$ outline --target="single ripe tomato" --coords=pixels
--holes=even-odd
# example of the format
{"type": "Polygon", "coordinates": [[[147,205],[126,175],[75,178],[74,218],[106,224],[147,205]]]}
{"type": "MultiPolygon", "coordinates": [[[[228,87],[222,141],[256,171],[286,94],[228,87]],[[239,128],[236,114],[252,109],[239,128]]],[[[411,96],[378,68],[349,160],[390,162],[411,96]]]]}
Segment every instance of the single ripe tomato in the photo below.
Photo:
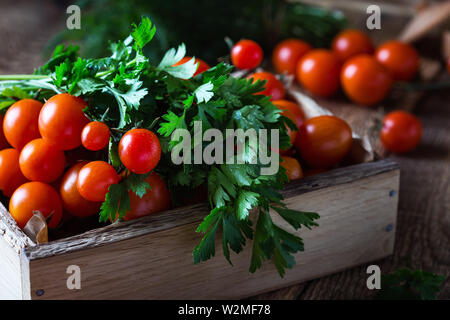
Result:
{"type": "Polygon", "coordinates": [[[276,78],[275,75],[269,72],[258,72],[254,73],[247,77],[247,79],[253,79],[253,82],[259,81],[266,81],[265,86],[265,90],[257,93],[262,95],[271,96],[271,100],[279,100],[285,98],[285,90],[283,85],[281,81],[276,78]]]}
{"type": "Polygon", "coordinates": [[[83,109],[88,105],[81,98],[70,95],[66,93],[62,93],[54,96],[47,101],[42,108],[39,117],[39,130],[41,135],[47,142],[56,146],[62,150],[68,150],[73,149],[81,145],[81,133],[83,128],[89,121],[83,112],[83,109]]]}
{"type": "Polygon", "coordinates": [[[383,124],[380,136],[380,139],[385,148],[391,151],[399,153],[410,151],[418,145],[421,139],[422,133],[422,126],[420,120],[413,115],[404,111],[393,111],[386,115],[383,120],[383,124]]]}
{"type": "Polygon", "coordinates": [[[352,57],[361,54],[372,54],[374,50],[373,44],[370,38],[365,33],[358,30],[349,29],[341,32],[335,37],[332,43],[332,49],[338,58],[343,62],[352,57]]]}
{"type": "Polygon", "coordinates": [[[110,186],[119,182],[119,176],[113,167],[105,161],[93,161],[83,166],[78,173],[77,184],[77,189],[81,196],[87,200],[95,202],[103,202],[110,186]]]}
{"type": "Polygon", "coordinates": [[[384,99],[389,93],[392,86],[392,80],[387,70],[371,56],[367,55],[358,55],[348,60],[344,65],[341,72],[341,83],[344,91],[351,100],[359,104],[366,105],[372,105],[377,103],[384,99]]]}
{"type": "Polygon", "coordinates": [[[378,48],[375,53],[376,58],[390,73],[394,80],[405,81],[411,80],[415,75],[419,67],[420,58],[416,50],[411,46],[405,43],[398,41],[389,41],[378,48]]]}
{"type": "Polygon", "coordinates": [[[104,148],[108,145],[110,136],[110,132],[109,128],[106,124],[97,121],[93,121],[85,125],[81,133],[81,137],[82,145],[87,149],[92,151],[96,151],[100,150],[104,148]]]}
{"type": "Polygon", "coordinates": [[[64,209],[68,211],[72,215],[81,218],[93,215],[100,211],[101,202],[95,202],[89,201],[82,197],[79,192],[77,188],[77,181],[79,172],[84,165],[88,164],[88,161],[82,161],[70,167],[63,177],[59,189],[62,202],[64,209]]]}
{"type": "Polygon", "coordinates": [[[20,152],[17,150],[12,148],[8,148],[0,151],[0,188],[5,196],[10,197],[17,188],[21,185],[28,181],[24,176],[21,171],[19,165],[19,158],[20,152]]]}
{"type": "MultiPolygon", "coordinates": [[[[198,65],[197,69],[193,76],[194,77],[210,69],[210,67],[206,62],[201,59],[197,58],[195,58],[195,63],[199,64],[198,65]]],[[[180,61],[173,65],[174,66],[178,66],[183,64],[187,62],[193,58],[189,56],[184,56],[180,61]]]]}
{"type": "Polygon", "coordinates": [[[263,51],[259,44],[251,40],[243,39],[238,42],[232,47],[231,54],[231,60],[234,66],[239,69],[253,69],[259,66],[262,61],[263,57],[263,51]]]}
{"type": "Polygon", "coordinates": [[[275,48],[272,55],[272,62],[275,69],[280,74],[284,72],[291,75],[296,75],[296,70],[297,64],[301,57],[313,48],[311,45],[301,40],[297,39],[288,39],[279,43],[275,48]]]}
{"type": "MultiPolygon", "coordinates": [[[[288,118],[296,125],[298,130],[298,123],[304,122],[304,117],[303,113],[300,109],[295,103],[285,100],[277,100],[272,103],[284,112],[280,114],[288,118]]],[[[290,127],[286,126],[288,135],[289,135],[291,145],[294,145],[297,133],[297,130],[292,130],[290,127]]],[[[285,154],[288,150],[282,150],[280,154],[285,154]]]]}
{"type": "Polygon", "coordinates": [[[152,172],[146,180],[147,184],[148,182],[152,190],[147,190],[146,194],[141,198],[131,191],[129,191],[130,203],[130,209],[123,218],[124,221],[132,220],[155,213],[166,210],[170,208],[170,195],[165,183],[163,179],[156,173],[152,172]]]}
{"type": "Polygon", "coordinates": [[[39,211],[45,218],[49,218],[50,215],[52,215],[48,224],[48,228],[56,228],[60,223],[62,216],[62,205],[61,200],[57,192],[48,184],[40,182],[29,182],[20,186],[13,194],[9,203],[9,212],[22,230],[33,215],[35,211],[39,211]]]}
{"type": "Polygon", "coordinates": [[[335,116],[324,115],[308,119],[299,129],[296,140],[296,147],[303,159],[313,168],[328,168],[340,162],[349,151],[352,143],[352,132],[350,126],[343,120],[335,116]]]}
{"type": "Polygon", "coordinates": [[[53,145],[51,145],[41,138],[30,141],[30,142],[25,145],[20,154],[19,160],[20,168],[25,177],[32,181],[37,181],[50,183],[59,178],[63,173],[65,165],[65,157],[64,152],[58,149],[53,145]]]}
{"type": "Polygon", "coordinates": [[[144,174],[149,172],[155,168],[159,161],[161,156],[161,146],[158,137],[152,132],[146,129],[133,129],[126,132],[119,142],[119,157],[124,166],[131,171],[138,174],[144,174]]]}
{"type": "Polygon", "coordinates": [[[303,111],[299,105],[291,101],[285,100],[276,100],[272,102],[275,105],[280,109],[289,112],[294,116],[295,120],[294,122],[297,126],[299,128],[305,120],[305,115],[303,111]]]}
{"type": "Polygon", "coordinates": [[[299,179],[303,177],[303,172],[300,164],[297,159],[287,156],[282,156],[282,160],[284,160],[279,164],[286,169],[286,173],[288,177],[289,181],[299,179]]]}
{"type": "Polygon", "coordinates": [[[1,113],[0,116],[0,150],[2,150],[6,148],[9,148],[10,146],[4,134],[3,127],[3,123],[4,117],[1,113]]]}
{"type": "Polygon", "coordinates": [[[335,54],[331,51],[322,49],[317,49],[310,51],[303,56],[298,63],[297,68],[297,80],[303,87],[315,95],[323,97],[329,97],[336,93],[339,87],[339,75],[341,66],[339,61],[335,54]]]}
{"type": "Polygon", "coordinates": [[[39,131],[38,123],[39,115],[43,105],[41,102],[31,99],[24,99],[18,101],[11,106],[6,113],[3,122],[3,128],[4,134],[9,143],[16,149],[20,150],[30,141],[41,137],[39,131]]]}

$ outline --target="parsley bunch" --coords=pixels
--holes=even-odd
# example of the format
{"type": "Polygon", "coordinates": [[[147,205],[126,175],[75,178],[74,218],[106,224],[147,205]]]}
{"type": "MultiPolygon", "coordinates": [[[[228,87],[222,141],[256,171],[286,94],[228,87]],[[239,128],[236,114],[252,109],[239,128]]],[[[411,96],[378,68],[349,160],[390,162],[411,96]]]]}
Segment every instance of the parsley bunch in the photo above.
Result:
{"type": "MultiPolygon", "coordinates": [[[[315,213],[294,211],[287,208],[279,191],[287,180],[286,171],[281,167],[274,175],[262,175],[261,170],[265,165],[251,159],[257,158],[255,149],[246,140],[243,156],[244,164],[174,164],[171,160],[171,152],[178,142],[171,139],[172,133],[179,128],[187,129],[194,136],[194,121],[201,121],[203,129],[215,128],[225,133],[226,129],[278,129],[280,133],[280,149],[287,149],[290,145],[287,126],[295,130],[295,125],[287,118],[281,115],[279,109],[271,103],[268,97],[254,94],[263,90],[264,82],[230,77],[231,67],[223,62],[192,79],[197,67],[194,58],[181,66],[172,67],[186,55],[185,45],[168,50],[159,63],[155,64],[143,53],[143,47],[154,38],[156,29],[148,18],[143,18],[141,22],[124,41],[110,44],[112,54],[108,57],[96,59],[83,59],[78,56],[78,48],[74,46],[58,46],[49,61],[32,75],[20,75],[0,76],[0,108],[5,109],[17,99],[32,97],[44,100],[57,93],[66,92],[76,96],[82,96],[88,104],[84,111],[91,120],[105,122],[111,129],[111,137],[107,156],[110,163],[119,171],[124,170],[117,153],[119,140],[126,131],[136,127],[145,128],[159,133],[163,154],[160,162],[156,169],[167,181],[174,203],[179,202],[176,196],[179,190],[193,189],[203,185],[207,186],[209,203],[212,210],[196,230],[205,235],[193,252],[194,263],[207,260],[215,255],[215,241],[220,229],[224,256],[231,264],[230,249],[239,254],[248,239],[254,240],[250,268],[251,273],[261,267],[263,261],[272,259],[280,275],[284,275],[286,268],[292,268],[295,264],[293,253],[305,250],[302,239],[277,226],[272,219],[272,214],[277,214],[295,229],[317,226],[315,220],[320,217],[315,213]]],[[[148,175],[139,175],[130,173],[118,184],[112,185],[101,208],[100,221],[114,220],[117,214],[122,218],[130,207],[129,190],[141,197],[151,188],[145,180],[148,175]]],[[[270,151],[270,138],[265,146],[258,146],[270,151]]],[[[198,146],[192,144],[190,152],[194,153],[198,146]]],[[[202,153],[207,144],[202,143],[201,148],[202,153]]]]}

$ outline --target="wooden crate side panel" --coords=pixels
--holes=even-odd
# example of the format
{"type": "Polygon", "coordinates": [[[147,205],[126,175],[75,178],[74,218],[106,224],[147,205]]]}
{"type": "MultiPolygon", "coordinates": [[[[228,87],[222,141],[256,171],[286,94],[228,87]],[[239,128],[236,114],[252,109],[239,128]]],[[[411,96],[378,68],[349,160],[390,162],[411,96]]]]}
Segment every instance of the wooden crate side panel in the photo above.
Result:
{"type": "MultiPolygon", "coordinates": [[[[222,257],[221,241],[217,241],[216,257],[205,263],[193,265],[191,252],[201,237],[193,231],[198,223],[192,223],[102,246],[30,261],[31,299],[235,299],[249,296],[325,275],[356,265],[381,258],[392,253],[394,243],[399,181],[399,170],[394,170],[327,188],[323,188],[291,197],[287,201],[292,209],[316,211],[321,212],[320,227],[312,230],[302,230],[298,232],[305,239],[305,251],[296,255],[297,264],[292,270],[288,270],[284,278],[280,279],[272,263],[268,262],[253,275],[248,272],[251,249],[251,242],[240,255],[232,254],[233,268],[222,257]],[[72,264],[81,267],[81,290],[68,290],[66,284],[68,276],[67,267],[72,264]],[[35,295],[38,290],[44,294],[40,296],[35,295]]],[[[275,214],[274,219],[278,224],[284,225],[275,214]]]]}
{"type": "Polygon", "coordinates": [[[21,272],[20,259],[19,254],[4,238],[0,237],[0,300],[18,299],[22,299],[21,272]]]}
{"type": "Polygon", "coordinates": [[[20,254],[25,247],[33,245],[32,241],[19,229],[9,213],[2,203],[0,203],[0,299],[17,299],[30,298],[29,294],[23,292],[23,279],[29,278],[29,274],[26,273],[27,260],[21,261],[20,254]],[[24,266],[26,270],[22,270],[24,266]]]}

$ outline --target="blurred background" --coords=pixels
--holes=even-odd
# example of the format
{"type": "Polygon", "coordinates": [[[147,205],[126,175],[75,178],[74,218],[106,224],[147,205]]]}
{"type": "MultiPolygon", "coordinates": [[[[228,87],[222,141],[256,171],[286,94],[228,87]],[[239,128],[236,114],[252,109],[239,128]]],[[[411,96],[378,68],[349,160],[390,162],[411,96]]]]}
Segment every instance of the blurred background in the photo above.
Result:
{"type": "MultiPolygon", "coordinates": [[[[0,0],[0,72],[29,72],[49,56],[54,47],[60,43],[76,43],[81,45],[81,54],[86,57],[98,57],[108,55],[108,41],[122,39],[129,33],[131,24],[139,21],[142,15],[150,16],[157,28],[156,38],[146,50],[152,58],[159,59],[166,50],[183,42],[187,44],[188,55],[200,57],[212,65],[229,52],[229,43],[245,38],[253,39],[262,45],[266,54],[281,40],[290,37],[303,39],[317,47],[328,47],[333,37],[344,28],[352,27],[366,30],[377,44],[398,34],[409,20],[422,7],[428,5],[433,1],[415,0],[380,1],[326,0],[311,0],[297,1],[271,0],[249,1],[232,0],[222,1],[196,0],[127,0],[81,0],[77,1],[57,0],[0,0]],[[382,30],[368,30],[365,26],[368,15],[365,11],[370,4],[376,4],[380,6],[382,14],[382,30]],[[81,9],[81,30],[67,30],[66,25],[66,9],[71,4],[77,4],[81,9]],[[227,46],[225,36],[229,39],[227,46]]],[[[434,42],[434,47],[438,47],[440,42],[434,42]]],[[[427,45],[430,52],[434,50],[427,45]]]]}

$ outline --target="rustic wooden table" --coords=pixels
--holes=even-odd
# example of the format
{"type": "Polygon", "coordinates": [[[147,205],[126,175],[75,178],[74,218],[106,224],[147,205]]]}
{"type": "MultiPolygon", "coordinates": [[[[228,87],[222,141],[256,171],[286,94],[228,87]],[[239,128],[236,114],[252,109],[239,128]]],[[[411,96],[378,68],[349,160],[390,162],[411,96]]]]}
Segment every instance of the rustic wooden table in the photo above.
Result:
{"type": "MultiPolygon", "coordinates": [[[[416,150],[403,156],[390,156],[401,165],[401,181],[396,241],[394,254],[387,258],[370,263],[379,265],[383,273],[388,273],[400,267],[409,266],[445,275],[446,279],[438,297],[442,299],[450,299],[450,119],[450,90],[429,91],[420,101],[415,111],[423,123],[424,131],[422,142],[416,150]]],[[[34,67],[39,66],[44,60],[41,53],[49,37],[64,25],[65,9],[56,7],[52,1],[2,0],[0,4],[0,74],[32,72],[34,67]]],[[[363,265],[339,273],[257,296],[251,299],[369,299],[376,293],[367,289],[366,284],[367,275],[366,271],[367,265],[363,265]]],[[[442,76],[449,80],[450,76],[442,76]]]]}

